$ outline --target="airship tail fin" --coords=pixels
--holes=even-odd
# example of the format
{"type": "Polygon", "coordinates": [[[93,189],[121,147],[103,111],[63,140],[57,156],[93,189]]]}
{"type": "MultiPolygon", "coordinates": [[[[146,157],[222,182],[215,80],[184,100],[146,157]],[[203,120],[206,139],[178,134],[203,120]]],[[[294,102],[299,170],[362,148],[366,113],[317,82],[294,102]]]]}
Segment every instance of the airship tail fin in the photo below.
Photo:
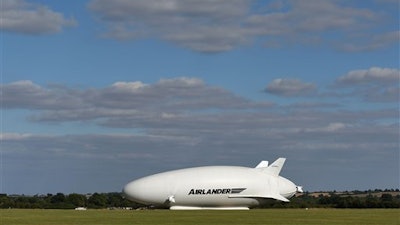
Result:
{"type": "Polygon", "coordinates": [[[288,199],[277,193],[275,194],[268,194],[262,195],[264,194],[259,195],[255,194],[257,195],[229,195],[229,198],[257,198],[274,199],[279,200],[285,202],[291,202],[288,199]]]}
{"type": "Polygon", "coordinates": [[[254,168],[267,168],[268,166],[268,161],[262,161],[254,168]]]}
{"type": "Polygon", "coordinates": [[[266,171],[271,174],[277,176],[278,176],[285,162],[286,158],[278,158],[278,159],[271,164],[271,165],[266,168],[266,171]]]}
{"type": "Polygon", "coordinates": [[[290,202],[288,199],[279,194],[274,194],[276,195],[267,196],[273,199],[279,200],[285,202],[290,202]]]}

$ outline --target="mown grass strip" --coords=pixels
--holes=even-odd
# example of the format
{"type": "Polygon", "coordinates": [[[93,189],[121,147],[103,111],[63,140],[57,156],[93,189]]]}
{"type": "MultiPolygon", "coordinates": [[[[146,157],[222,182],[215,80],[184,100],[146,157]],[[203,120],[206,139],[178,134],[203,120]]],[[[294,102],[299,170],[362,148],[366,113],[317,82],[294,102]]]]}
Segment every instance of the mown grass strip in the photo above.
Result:
{"type": "Polygon", "coordinates": [[[250,224],[261,224],[266,225],[270,224],[301,225],[336,225],[340,224],[363,225],[395,225],[400,224],[400,209],[311,209],[307,210],[303,209],[262,209],[246,211],[180,211],[158,210],[137,211],[109,210],[90,210],[84,211],[60,210],[4,209],[0,211],[0,224],[15,225],[73,225],[78,224],[93,225],[144,224],[142,225],[158,224],[189,225],[187,224],[206,225],[217,224],[221,225],[250,224]]]}

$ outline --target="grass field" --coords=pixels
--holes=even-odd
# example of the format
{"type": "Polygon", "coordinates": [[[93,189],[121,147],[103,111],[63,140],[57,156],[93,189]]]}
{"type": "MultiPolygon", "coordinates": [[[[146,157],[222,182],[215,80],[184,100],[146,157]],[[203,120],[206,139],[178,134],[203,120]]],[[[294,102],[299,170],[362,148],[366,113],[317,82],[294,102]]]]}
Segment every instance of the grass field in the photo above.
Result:
{"type": "Polygon", "coordinates": [[[160,224],[187,225],[191,224],[202,225],[208,225],[217,224],[221,225],[248,224],[261,224],[266,225],[270,224],[301,225],[336,225],[340,224],[359,225],[368,225],[372,224],[381,225],[396,225],[400,224],[400,209],[311,209],[307,210],[303,209],[262,209],[246,211],[180,211],[158,210],[137,211],[107,210],[89,210],[85,211],[63,210],[44,210],[4,209],[0,211],[0,225],[85,225],[126,224],[160,224]]]}

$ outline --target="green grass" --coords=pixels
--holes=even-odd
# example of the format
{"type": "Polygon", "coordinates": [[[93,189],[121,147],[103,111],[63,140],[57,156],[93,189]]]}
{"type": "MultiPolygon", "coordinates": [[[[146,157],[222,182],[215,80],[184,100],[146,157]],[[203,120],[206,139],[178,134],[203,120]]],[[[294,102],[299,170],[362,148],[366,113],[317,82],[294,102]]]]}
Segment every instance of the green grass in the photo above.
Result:
{"type": "Polygon", "coordinates": [[[311,209],[307,210],[303,209],[262,209],[246,211],[177,211],[161,210],[131,211],[89,210],[85,211],[63,210],[4,209],[0,211],[0,225],[85,225],[126,224],[160,224],[187,225],[191,224],[202,225],[209,225],[216,224],[220,225],[249,224],[261,224],[265,225],[272,224],[276,225],[280,224],[291,225],[336,225],[340,224],[363,225],[396,225],[400,224],[400,209],[311,209]]]}

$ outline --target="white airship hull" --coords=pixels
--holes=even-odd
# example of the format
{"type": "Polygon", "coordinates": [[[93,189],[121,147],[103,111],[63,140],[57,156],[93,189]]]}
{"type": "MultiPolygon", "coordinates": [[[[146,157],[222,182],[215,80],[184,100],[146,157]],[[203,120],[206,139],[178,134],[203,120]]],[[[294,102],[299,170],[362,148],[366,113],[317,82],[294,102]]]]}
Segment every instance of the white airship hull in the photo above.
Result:
{"type": "Polygon", "coordinates": [[[246,209],[256,207],[266,202],[266,199],[277,199],[282,201],[286,201],[296,193],[296,186],[290,181],[280,176],[272,171],[276,168],[267,169],[271,167],[254,168],[227,166],[208,166],[170,171],[149,176],[131,182],[125,186],[124,193],[127,198],[133,201],[144,204],[159,207],[167,207],[172,209],[246,209]]]}

